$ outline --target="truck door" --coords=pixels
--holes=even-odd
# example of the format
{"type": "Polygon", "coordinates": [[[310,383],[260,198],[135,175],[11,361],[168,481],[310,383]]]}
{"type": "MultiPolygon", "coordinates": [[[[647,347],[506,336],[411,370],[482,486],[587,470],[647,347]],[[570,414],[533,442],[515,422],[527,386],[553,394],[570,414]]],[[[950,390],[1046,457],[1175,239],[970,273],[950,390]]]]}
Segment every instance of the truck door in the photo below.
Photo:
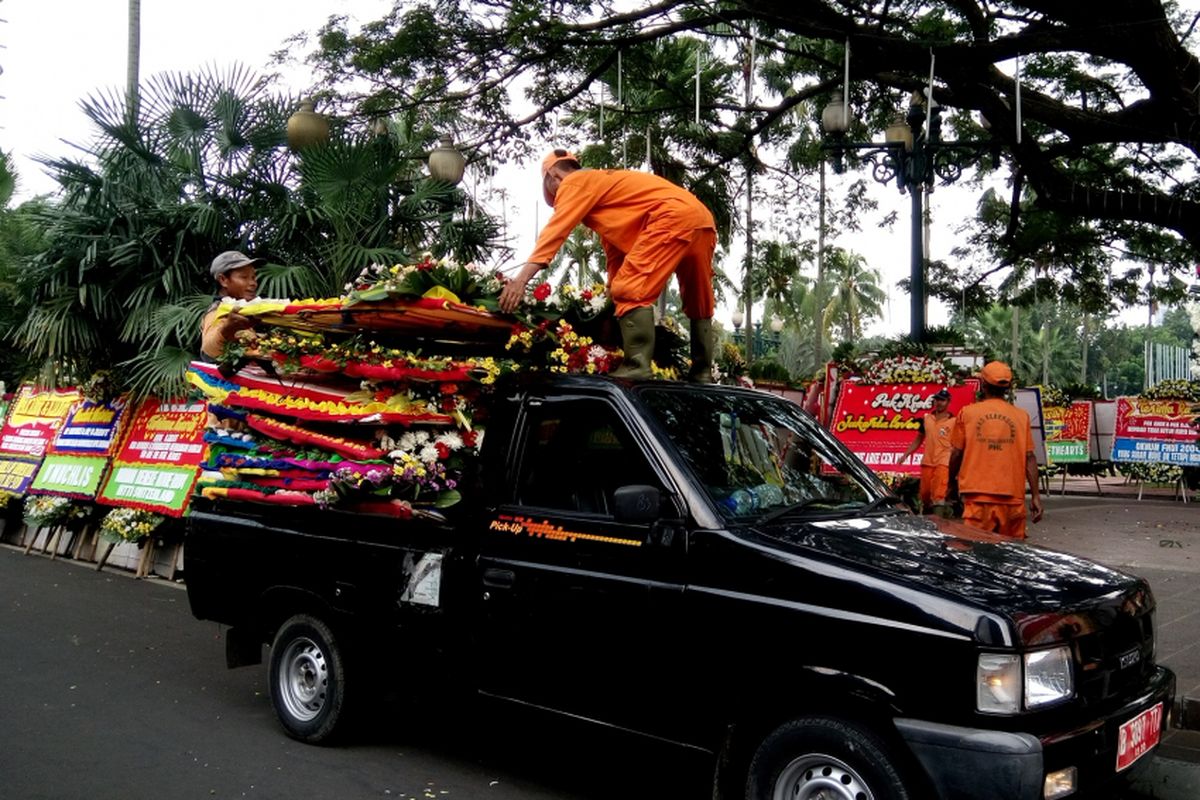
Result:
{"type": "Polygon", "coordinates": [[[680,683],[668,666],[682,601],[682,571],[685,540],[681,510],[663,475],[615,406],[603,396],[541,397],[527,402],[516,445],[510,497],[484,523],[479,564],[483,610],[480,636],[484,691],[643,730],[643,718],[653,718],[668,710],[670,687],[680,683]],[[615,519],[613,496],[618,487],[636,484],[655,486],[663,492],[662,521],[631,525],[615,519]]]}

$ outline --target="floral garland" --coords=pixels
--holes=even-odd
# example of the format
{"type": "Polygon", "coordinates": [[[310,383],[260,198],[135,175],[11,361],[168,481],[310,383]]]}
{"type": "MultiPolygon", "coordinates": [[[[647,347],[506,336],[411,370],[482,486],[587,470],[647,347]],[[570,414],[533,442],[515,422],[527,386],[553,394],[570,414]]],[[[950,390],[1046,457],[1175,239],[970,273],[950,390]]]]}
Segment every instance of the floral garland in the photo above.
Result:
{"type": "Polygon", "coordinates": [[[99,532],[103,538],[114,541],[136,542],[150,535],[164,520],[163,516],[147,510],[132,508],[115,508],[108,512],[101,521],[99,532]]]}
{"type": "Polygon", "coordinates": [[[894,384],[935,383],[946,384],[948,380],[947,370],[941,361],[924,356],[910,355],[903,355],[879,359],[868,364],[862,371],[864,382],[871,384],[894,384]]]}
{"type": "Polygon", "coordinates": [[[23,519],[29,527],[47,527],[67,524],[71,522],[86,519],[88,512],[87,508],[74,503],[67,497],[48,495],[35,495],[25,500],[23,519]]]}
{"type": "Polygon", "coordinates": [[[350,377],[380,380],[453,381],[475,380],[484,385],[493,384],[499,375],[512,370],[512,365],[499,362],[491,357],[456,360],[447,357],[425,356],[406,350],[387,346],[361,336],[355,336],[339,341],[331,341],[323,334],[282,328],[272,328],[263,333],[240,331],[240,347],[227,347],[221,359],[222,363],[234,364],[248,352],[254,352],[271,359],[278,370],[286,374],[308,370],[320,372],[341,372],[350,377]]]}

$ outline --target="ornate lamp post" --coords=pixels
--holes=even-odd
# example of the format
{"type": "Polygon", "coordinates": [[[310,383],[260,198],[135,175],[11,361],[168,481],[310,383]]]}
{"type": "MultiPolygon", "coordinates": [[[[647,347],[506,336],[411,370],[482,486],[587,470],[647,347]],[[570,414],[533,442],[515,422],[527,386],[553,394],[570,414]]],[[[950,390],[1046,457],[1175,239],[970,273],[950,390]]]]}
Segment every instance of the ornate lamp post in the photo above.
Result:
{"type": "Polygon", "coordinates": [[[884,143],[844,142],[848,127],[845,101],[838,93],[822,112],[822,127],[832,141],[827,147],[832,151],[834,173],[844,173],[846,153],[851,153],[851,163],[870,163],[872,176],[877,182],[885,184],[893,180],[901,193],[909,192],[911,199],[910,293],[911,339],[915,342],[923,342],[925,329],[925,257],[922,232],[925,193],[932,191],[935,178],[940,178],[945,185],[960,179],[964,167],[976,161],[983,153],[991,152],[993,168],[998,167],[999,151],[996,141],[963,140],[952,142],[942,141],[940,135],[941,107],[931,102],[926,126],[927,111],[924,93],[913,93],[907,114],[897,113],[885,132],[884,143]]]}

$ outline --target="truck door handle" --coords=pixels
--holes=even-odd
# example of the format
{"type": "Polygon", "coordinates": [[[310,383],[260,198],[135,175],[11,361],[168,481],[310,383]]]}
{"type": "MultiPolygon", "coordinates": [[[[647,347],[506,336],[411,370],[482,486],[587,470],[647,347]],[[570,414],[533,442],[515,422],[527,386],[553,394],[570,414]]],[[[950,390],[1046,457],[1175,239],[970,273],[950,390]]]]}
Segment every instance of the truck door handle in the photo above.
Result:
{"type": "Polygon", "coordinates": [[[483,582],[484,586],[495,588],[511,588],[515,582],[515,574],[512,570],[493,568],[484,569],[483,578],[483,582]]]}

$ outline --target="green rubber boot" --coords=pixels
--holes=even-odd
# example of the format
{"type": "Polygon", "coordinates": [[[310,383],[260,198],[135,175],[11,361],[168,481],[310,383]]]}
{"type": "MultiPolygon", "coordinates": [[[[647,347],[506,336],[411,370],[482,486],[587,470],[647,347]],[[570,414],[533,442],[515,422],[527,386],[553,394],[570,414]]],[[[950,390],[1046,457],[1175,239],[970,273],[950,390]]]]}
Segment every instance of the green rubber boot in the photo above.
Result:
{"type": "Polygon", "coordinates": [[[695,383],[714,383],[713,372],[715,344],[712,327],[712,319],[690,319],[690,351],[692,363],[688,375],[688,381],[695,383]]]}
{"type": "Polygon", "coordinates": [[[609,374],[614,377],[628,379],[648,379],[652,377],[651,363],[655,342],[654,319],[654,309],[650,305],[634,309],[619,318],[619,325],[623,343],[624,358],[621,366],[609,374]]]}

